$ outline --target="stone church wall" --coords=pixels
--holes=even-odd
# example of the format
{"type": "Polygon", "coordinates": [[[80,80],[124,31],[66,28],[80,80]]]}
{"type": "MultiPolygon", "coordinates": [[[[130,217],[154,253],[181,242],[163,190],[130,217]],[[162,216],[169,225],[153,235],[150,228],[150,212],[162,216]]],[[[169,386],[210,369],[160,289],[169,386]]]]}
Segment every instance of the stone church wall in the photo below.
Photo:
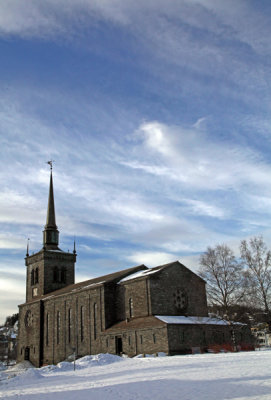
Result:
{"type": "Polygon", "coordinates": [[[17,358],[18,362],[22,361],[26,359],[30,360],[35,366],[39,366],[40,362],[40,353],[41,349],[40,336],[40,327],[42,324],[41,302],[39,301],[29,304],[25,304],[20,306],[20,313],[21,317],[19,323],[19,335],[18,339],[19,345],[17,351],[17,358]]]}
{"type": "Polygon", "coordinates": [[[110,334],[104,333],[101,337],[101,346],[104,352],[108,352],[113,354],[117,354],[116,347],[116,342],[117,338],[121,338],[122,342],[122,353],[132,357],[138,354],[153,354],[159,352],[163,352],[168,353],[169,348],[168,347],[167,329],[165,325],[164,327],[159,328],[159,327],[134,330],[124,330],[117,332],[117,331],[110,334]]]}
{"type": "Polygon", "coordinates": [[[120,284],[120,286],[124,288],[123,293],[123,297],[122,301],[124,306],[122,315],[119,315],[120,320],[124,320],[128,318],[133,318],[142,317],[150,315],[150,306],[148,292],[148,284],[146,278],[134,281],[127,281],[120,284]],[[132,302],[132,311],[129,302],[130,298],[132,302]]]}
{"type": "Polygon", "coordinates": [[[45,300],[44,313],[44,347],[43,364],[56,363],[69,357],[73,354],[75,349],[77,355],[94,354],[100,352],[100,334],[103,329],[105,324],[104,320],[103,291],[102,286],[97,288],[76,293],[71,293],[54,298],[45,300]]]}
{"type": "Polygon", "coordinates": [[[156,274],[150,276],[150,287],[151,305],[152,315],[188,315],[207,316],[208,314],[205,287],[205,282],[185,267],[177,263],[156,274]],[[181,304],[177,302],[180,295],[181,297],[181,304]]]}

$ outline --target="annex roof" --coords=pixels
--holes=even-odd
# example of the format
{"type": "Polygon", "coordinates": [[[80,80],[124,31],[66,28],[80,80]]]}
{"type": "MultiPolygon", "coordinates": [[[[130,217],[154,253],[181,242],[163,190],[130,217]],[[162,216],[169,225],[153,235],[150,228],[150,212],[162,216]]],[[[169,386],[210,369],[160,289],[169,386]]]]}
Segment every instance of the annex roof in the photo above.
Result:
{"type": "Polygon", "coordinates": [[[134,318],[127,320],[121,321],[113,325],[109,328],[104,331],[105,334],[110,333],[112,333],[116,331],[120,331],[132,329],[146,329],[154,327],[159,327],[166,326],[166,323],[165,323],[154,316],[152,315],[150,316],[134,318]]]}
{"type": "Polygon", "coordinates": [[[155,317],[164,322],[167,324],[178,324],[185,325],[189,324],[198,325],[228,325],[232,324],[236,325],[245,325],[243,324],[238,322],[234,322],[228,321],[218,318],[210,317],[188,316],[162,316],[156,315],[155,317]]]}

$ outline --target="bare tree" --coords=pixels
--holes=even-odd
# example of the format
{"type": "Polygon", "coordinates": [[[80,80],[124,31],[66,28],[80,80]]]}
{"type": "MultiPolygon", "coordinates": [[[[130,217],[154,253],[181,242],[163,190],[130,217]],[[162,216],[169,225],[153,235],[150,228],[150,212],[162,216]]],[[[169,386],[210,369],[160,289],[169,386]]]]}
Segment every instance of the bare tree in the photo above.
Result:
{"type": "Polygon", "coordinates": [[[220,305],[227,320],[229,316],[229,308],[239,303],[244,298],[245,290],[243,269],[242,264],[237,261],[232,250],[227,245],[223,244],[221,245],[216,245],[214,248],[208,247],[206,252],[200,256],[200,267],[199,274],[207,283],[206,291],[207,289],[208,300],[211,305],[220,305]]]}
{"type": "Polygon", "coordinates": [[[270,309],[271,293],[271,254],[263,240],[262,236],[251,238],[248,243],[245,239],[241,242],[240,249],[241,256],[247,268],[247,275],[250,287],[250,295],[253,299],[255,304],[259,304],[263,309],[266,316],[266,321],[268,325],[271,332],[271,313],[270,309]]]}

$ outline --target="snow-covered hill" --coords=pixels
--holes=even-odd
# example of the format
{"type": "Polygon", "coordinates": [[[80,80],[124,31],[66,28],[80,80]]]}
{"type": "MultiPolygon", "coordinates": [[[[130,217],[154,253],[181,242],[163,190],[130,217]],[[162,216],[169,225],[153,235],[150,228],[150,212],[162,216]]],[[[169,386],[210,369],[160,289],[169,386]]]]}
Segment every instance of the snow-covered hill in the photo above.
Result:
{"type": "Polygon", "coordinates": [[[107,354],[84,357],[76,362],[76,368],[74,372],[72,363],[63,362],[55,366],[48,366],[38,369],[34,368],[24,369],[25,365],[19,365],[5,371],[0,371],[0,398],[7,400],[53,400],[98,400],[102,399],[119,400],[143,400],[220,400],[228,399],[249,400],[271,400],[271,351],[217,354],[129,359],[107,354]]]}

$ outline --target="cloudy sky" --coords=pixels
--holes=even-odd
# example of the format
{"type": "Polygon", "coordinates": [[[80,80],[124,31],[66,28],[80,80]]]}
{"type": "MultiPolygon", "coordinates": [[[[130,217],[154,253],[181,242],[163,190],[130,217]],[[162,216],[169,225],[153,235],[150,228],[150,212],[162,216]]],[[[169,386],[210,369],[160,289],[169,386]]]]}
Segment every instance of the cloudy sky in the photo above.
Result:
{"type": "Polygon", "coordinates": [[[198,256],[210,245],[226,243],[238,251],[239,240],[262,234],[269,246],[271,239],[270,223],[271,215],[271,136],[270,132],[271,112],[271,4],[269,0],[100,0],[9,0],[0,2],[0,150],[1,156],[0,229],[0,323],[7,315],[17,311],[17,304],[25,301],[25,270],[24,261],[27,238],[30,238],[31,253],[41,249],[43,228],[45,223],[49,180],[48,160],[54,159],[54,182],[57,222],[60,232],[60,246],[64,251],[71,250],[76,235],[78,259],[76,270],[77,281],[108,273],[142,263],[152,266],[178,259],[196,271],[198,267],[198,256]]]}

